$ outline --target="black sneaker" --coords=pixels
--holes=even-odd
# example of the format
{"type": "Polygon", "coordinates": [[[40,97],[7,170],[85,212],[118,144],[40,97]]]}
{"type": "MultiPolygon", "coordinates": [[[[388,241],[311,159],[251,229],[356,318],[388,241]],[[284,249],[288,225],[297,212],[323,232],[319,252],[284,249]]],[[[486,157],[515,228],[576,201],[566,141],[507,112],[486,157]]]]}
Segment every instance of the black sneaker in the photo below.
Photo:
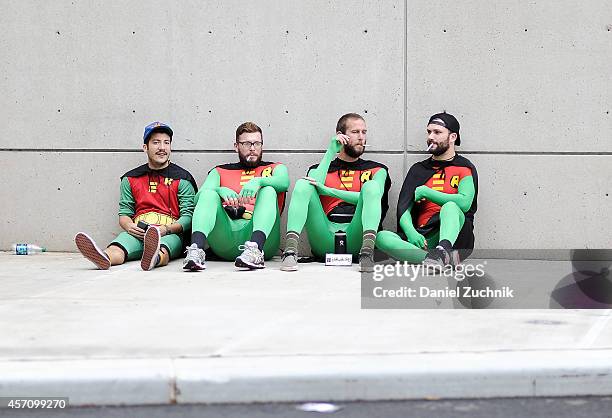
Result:
{"type": "Polygon", "coordinates": [[[459,254],[457,250],[453,250],[449,253],[441,246],[437,246],[437,247],[429,251],[424,261],[423,260],[423,265],[442,269],[447,266],[451,266],[453,269],[460,263],[459,254]]]}

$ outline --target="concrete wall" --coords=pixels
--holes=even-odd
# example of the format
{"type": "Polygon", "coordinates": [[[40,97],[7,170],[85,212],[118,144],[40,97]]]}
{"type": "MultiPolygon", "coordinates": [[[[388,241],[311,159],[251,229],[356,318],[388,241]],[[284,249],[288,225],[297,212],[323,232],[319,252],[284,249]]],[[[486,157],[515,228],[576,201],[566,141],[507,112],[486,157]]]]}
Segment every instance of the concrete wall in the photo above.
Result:
{"type": "Polygon", "coordinates": [[[404,174],[412,163],[423,158],[425,124],[429,115],[444,109],[456,115],[462,124],[462,152],[478,166],[480,178],[479,210],[476,222],[478,248],[559,248],[612,246],[610,201],[612,169],[612,87],[612,3],[603,0],[554,2],[478,1],[463,3],[430,0],[358,1],[149,1],[145,9],[139,1],[5,1],[0,19],[4,34],[0,39],[0,113],[4,122],[0,146],[0,165],[9,180],[0,193],[4,215],[0,225],[0,248],[7,249],[12,242],[36,242],[55,250],[74,250],[72,235],[82,229],[104,243],[117,233],[118,176],[145,160],[140,148],[143,126],[155,119],[169,122],[175,130],[173,160],[191,171],[200,183],[211,166],[236,159],[229,151],[237,124],[253,119],[265,130],[266,158],[287,163],[294,182],[309,165],[319,160],[340,115],[352,110],[364,114],[369,126],[370,157],[389,164],[392,178],[391,209],[385,225],[391,229],[395,223],[395,204],[404,174]]]}

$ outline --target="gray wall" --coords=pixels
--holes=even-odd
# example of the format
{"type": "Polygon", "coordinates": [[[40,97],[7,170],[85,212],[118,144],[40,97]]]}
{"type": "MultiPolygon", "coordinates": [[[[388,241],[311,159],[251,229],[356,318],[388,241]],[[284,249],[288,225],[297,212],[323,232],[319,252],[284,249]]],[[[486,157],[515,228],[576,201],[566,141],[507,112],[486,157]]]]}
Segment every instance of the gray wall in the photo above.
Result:
{"type": "Polygon", "coordinates": [[[294,182],[309,165],[319,160],[340,115],[353,110],[364,115],[369,126],[369,156],[389,165],[393,183],[387,227],[394,227],[397,195],[408,166],[424,157],[424,128],[428,116],[443,109],[455,114],[462,124],[462,152],[478,166],[480,179],[479,211],[475,222],[478,248],[560,248],[612,246],[611,221],[612,133],[612,2],[602,1],[485,2],[340,0],[336,1],[155,1],[142,1],[4,1],[0,22],[4,31],[0,41],[0,110],[4,126],[0,144],[0,163],[7,181],[0,194],[4,215],[0,225],[0,248],[7,249],[12,242],[36,242],[55,250],[74,250],[73,234],[82,229],[104,244],[116,234],[119,175],[145,160],[140,148],[143,127],[154,119],[168,122],[175,129],[173,160],[191,171],[200,184],[211,166],[236,159],[229,151],[236,125],[246,120],[254,120],[265,130],[266,158],[287,163],[294,182]]]}

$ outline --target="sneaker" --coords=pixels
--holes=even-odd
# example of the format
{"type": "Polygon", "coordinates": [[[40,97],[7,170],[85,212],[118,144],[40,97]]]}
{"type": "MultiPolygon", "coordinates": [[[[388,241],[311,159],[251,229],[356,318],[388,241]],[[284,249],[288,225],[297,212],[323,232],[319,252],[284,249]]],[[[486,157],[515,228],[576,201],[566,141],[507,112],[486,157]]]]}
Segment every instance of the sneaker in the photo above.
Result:
{"type": "Polygon", "coordinates": [[[160,243],[161,235],[159,229],[155,226],[150,226],[146,231],[144,236],[143,245],[143,253],[141,259],[141,268],[146,271],[152,270],[159,261],[160,243]]]}
{"type": "Polygon", "coordinates": [[[453,268],[454,270],[461,262],[459,252],[458,250],[454,249],[453,249],[449,255],[450,257],[449,263],[453,268]]]}
{"type": "Polygon", "coordinates": [[[359,254],[359,271],[361,272],[370,273],[374,271],[374,255],[373,251],[364,251],[362,250],[359,254]]]}
{"type": "Polygon", "coordinates": [[[187,255],[185,258],[183,264],[183,270],[198,271],[206,269],[205,256],[205,251],[197,247],[198,246],[194,243],[187,247],[186,250],[187,255]]]}
{"type": "Polygon", "coordinates": [[[437,270],[439,269],[440,271],[444,268],[445,264],[445,257],[447,253],[445,251],[442,247],[437,247],[428,251],[426,257],[422,262],[423,266],[437,270]]]}
{"type": "Polygon", "coordinates": [[[96,244],[93,239],[83,232],[80,232],[75,235],[75,243],[81,254],[95,265],[98,269],[107,270],[111,267],[110,259],[96,244]]]}
{"type": "Polygon", "coordinates": [[[260,269],[264,268],[264,255],[262,250],[261,252],[255,242],[246,241],[246,243],[238,248],[244,252],[236,258],[235,262],[235,266],[239,268],[260,269]]]}
{"type": "Polygon", "coordinates": [[[423,260],[423,265],[430,266],[442,269],[447,266],[450,266],[454,269],[460,262],[459,253],[457,250],[453,250],[449,253],[441,246],[437,246],[436,248],[429,251],[424,261],[423,260]]]}
{"type": "Polygon", "coordinates": [[[281,258],[281,262],[280,271],[298,271],[298,258],[296,252],[290,250],[283,252],[281,258]]]}

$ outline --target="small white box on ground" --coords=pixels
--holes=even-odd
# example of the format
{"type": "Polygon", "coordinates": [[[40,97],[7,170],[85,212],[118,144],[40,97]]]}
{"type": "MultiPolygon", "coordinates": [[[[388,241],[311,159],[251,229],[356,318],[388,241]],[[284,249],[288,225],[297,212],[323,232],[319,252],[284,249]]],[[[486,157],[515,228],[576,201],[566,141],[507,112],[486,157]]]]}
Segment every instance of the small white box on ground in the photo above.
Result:
{"type": "Polygon", "coordinates": [[[325,264],[327,266],[352,266],[352,254],[344,254],[326,253],[325,264]]]}

